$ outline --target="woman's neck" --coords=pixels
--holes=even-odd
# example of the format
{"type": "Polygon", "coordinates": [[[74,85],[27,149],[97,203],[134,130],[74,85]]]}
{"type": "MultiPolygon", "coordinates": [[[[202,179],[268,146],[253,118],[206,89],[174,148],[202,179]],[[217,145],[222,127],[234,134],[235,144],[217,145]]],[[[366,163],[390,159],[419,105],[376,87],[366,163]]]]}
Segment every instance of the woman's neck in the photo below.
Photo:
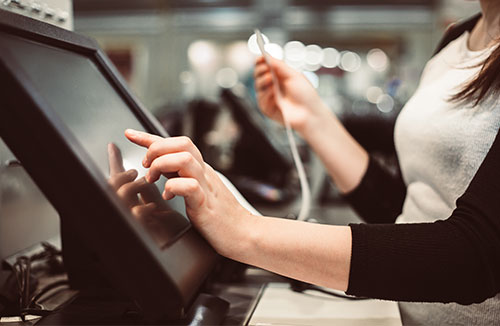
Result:
{"type": "Polygon", "coordinates": [[[480,0],[480,4],[482,12],[482,16],[471,33],[468,46],[472,50],[481,50],[496,44],[498,39],[500,36],[500,1],[496,0],[480,0]]]}
{"type": "Polygon", "coordinates": [[[498,34],[494,37],[497,38],[500,31],[500,1],[496,0],[480,0],[480,4],[485,25],[489,29],[487,30],[495,32],[498,34]]]}

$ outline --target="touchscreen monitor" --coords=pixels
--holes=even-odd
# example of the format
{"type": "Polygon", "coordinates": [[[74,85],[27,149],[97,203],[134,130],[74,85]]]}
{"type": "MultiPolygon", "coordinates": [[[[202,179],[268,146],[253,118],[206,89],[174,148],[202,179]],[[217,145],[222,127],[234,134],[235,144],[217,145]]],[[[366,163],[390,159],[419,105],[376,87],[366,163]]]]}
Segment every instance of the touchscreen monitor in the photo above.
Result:
{"type": "Polygon", "coordinates": [[[58,211],[63,225],[69,225],[76,238],[95,255],[110,283],[136,300],[151,318],[180,318],[194,299],[202,283],[211,269],[216,255],[204,239],[196,232],[186,215],[182,196],[166,202],[160,196],[166,179],[162,177],[155,185],[144,182],[145,171],[141,164],[145,150],[129,142],[124,136],[124,129],[131,128],[166,136],[152,116],[140,106],[97,45],[90,39],[37,21],[0,11],[0,113],[0,135],[22,163],[58,211]]]}

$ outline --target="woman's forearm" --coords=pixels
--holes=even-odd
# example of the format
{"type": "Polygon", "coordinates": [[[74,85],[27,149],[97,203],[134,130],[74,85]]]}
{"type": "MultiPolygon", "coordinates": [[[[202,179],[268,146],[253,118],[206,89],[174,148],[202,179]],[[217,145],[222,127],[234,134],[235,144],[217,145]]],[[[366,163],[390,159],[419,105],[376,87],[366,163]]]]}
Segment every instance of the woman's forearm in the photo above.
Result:
{"type": "Polygon", "coordinates": [[[321,113],[311,118],[299,132],[310,145],[319,157],[330,175],[342,193],[349,192],[357,187],[366,171],[368,165],[369,157],[366,151],[348,132],[342,124],[324,104],[320,104],[324,106],[320,111],[321,113]]]}
{"type": "Polygon", "coordinates": [[[179,178],[169,178],[165,184],[163,198],[167,199],[172,196],[183,196],[186,204],[186,211],[191,221],[217,252],[232,259],[267,269],[297,279],[346,291],[348,284],[352,243],[350,227],[323,225],[276,218],[271,218],[253,215],[241,206],[213,169],[202,160],[201,154],[191,141],[185,137],[164,138],[138,131],[127,130],[125,134],[133,142],[148,149],[143,164],[148,170],[146,177],[147,182],[155,182],[161,174],[178,172],[179,178]]]}
{"type": "Polygon", "coordinates": [[[226,247],[222,253],[230,258],[299,280],[344,291],[348,288],[351,253],[351,231],[349,226],[333,226],[302,222],[277,218],[262,217],[251,215],[244,224],[240,224],[238,232],[232,233],[238,236],[234,240],[235,245],[230,248],[226,247]]]}

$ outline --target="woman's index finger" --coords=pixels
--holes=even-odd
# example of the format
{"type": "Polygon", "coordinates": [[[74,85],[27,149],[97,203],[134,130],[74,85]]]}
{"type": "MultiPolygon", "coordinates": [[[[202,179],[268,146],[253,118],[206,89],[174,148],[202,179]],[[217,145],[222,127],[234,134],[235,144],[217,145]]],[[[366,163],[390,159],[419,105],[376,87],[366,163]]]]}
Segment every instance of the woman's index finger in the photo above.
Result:
{"type": "Polygon", "coordinates": [[[159,136],[154,135],[144,132],[131,129],[127,129],[126,131],[125,129],[125,136],[132,142],[140,146],[142,146],[148,148],[153,143],[159,140],[162,140],[163,138],[159,136]]]}

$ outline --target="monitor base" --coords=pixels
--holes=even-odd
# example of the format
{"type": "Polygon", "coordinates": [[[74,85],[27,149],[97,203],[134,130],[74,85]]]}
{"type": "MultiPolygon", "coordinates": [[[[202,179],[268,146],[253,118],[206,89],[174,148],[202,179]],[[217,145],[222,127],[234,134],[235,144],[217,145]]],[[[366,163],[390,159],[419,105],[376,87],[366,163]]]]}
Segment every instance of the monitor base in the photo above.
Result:
{"type": "Polygon", "coordinates": [[[109,293],[100,293],[96,292],[90,293],[79,293],[73,300],[51,314],[41,319],[36,325],[188,325],[192,326],[215,325],[220,325],[226,316],[229,309],[229,303],[223,299],[207,294],[200,294],[192,306],[184,319],[172,320],[147,321],[136,306],[134,302],[121,298],[114,294],[104,291],[109,293]]]}

